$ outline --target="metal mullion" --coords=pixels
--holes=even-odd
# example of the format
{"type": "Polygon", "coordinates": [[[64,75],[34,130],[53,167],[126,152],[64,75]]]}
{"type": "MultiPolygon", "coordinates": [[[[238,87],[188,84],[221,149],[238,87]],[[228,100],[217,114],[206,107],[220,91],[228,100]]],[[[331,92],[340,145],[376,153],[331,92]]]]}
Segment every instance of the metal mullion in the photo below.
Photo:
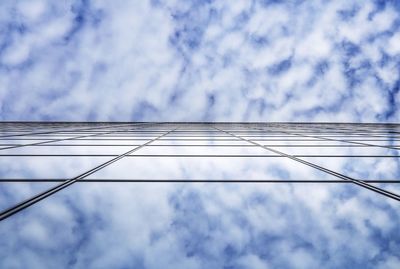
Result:
{"type": "MultiPolygon", "coordinates": [[[[236,145],[234,144],[230,145],[226,144],[218,145],[213,144],[209,145],[202,145],[196,144],[192,145],[188,144],[182,144],[168,145],[163,144],[159,145],[148,145],[148,147],[155,147],[159,146],[166,147],[212,147],[256,147],[253,145],[236,145]]],[[[133,146],[129,144],[50,144],[48,145],[43,145],[46,146],[68,146],[66,147],[72,146],[76,147],[85,146],[90,146],[88,147],[97,146],[133,146]]],[[[42,145],[36,145],[39,146],[44,146],[42,145]]]]}
{"type": "MultiPolygon", "coordinates": [[[[115,133],[117,131],[108,131],[110,132],[92,134],[90,135],[85,135],[67,138],[63,138],[59,139],[48,140],[41,142],[33,143],[29,144],[25,144],[13,146],[2,148],[0,148],[0,150],[4,150],[9,149],[19,148],[27,146],[34,146],[41,145],[49,143],[57,142],[61,141],[74,140],[78,140],[81,138],[93,137],[97,136],[101,136],[105,134],[115,133]]],[[[140,128],[145,128],[148,126],[146,125],[147,126],[143,126],[140,128]]],[[[116,126],[117,128],[123,126],[116,126]]]]}
{"type": "MultiPolygon", "coordinates": [[[[136,154],[134,155],[130,155],[125,157],[245,157],[249,158],[268,157],[283,157],[279,155],[246,154],[136,154]]],[[[0,157],[114,157],[120,154],[0,154],[0,157]]],[[[400,155],[342,155],[326,154],[322,155],[308,154],[291,154],[291,156],[296,157],[314,158],[318,157],[323,158],[400,158],[400,155]]]]}
{"type": "Polygon", "coordinates": [[[153,139],[118,156],[83,173],[71,179],[67,180],[60,184],[43,192],[32,197],[18,204],[7,209],[0,213],[0,221],[1,221],[32,205],[48,197],[57,192],[94,173],[115,162],[147,145],[172,132],[179,128],[175,128],[153,139]]]}
{"type": "Polygon", "coordinates": [[[235,137],[253,144],[272,152],[286,157],[293,160],[326,173],[351,182],[357,185],[362,187],[373,191],[395,200],[400,201],[400,196],[396,194],[382,189],[371,185],[361,180],[355,179],[331,170],[315,164],[293,156],[271,148],[262,145],[253,141],[241,137],[226,131],[213,127],[221,131],[229,134],[234,137],[235,137]]]}
{"type": "MultiPolygon", "coordinates": [[[[225,144],[211,144],[207,145],[195,144],[170,144],[172,145],[165,144],[162,144],[158,145],[147,145],[150,147],[156,147],[160,146],[165,147],[257,147],[254,145],[244,145],[238,144],[240,145],[232,144],[233,145],[225,144]]],[[[347,147],[351,148],[358,147],[364,148],[362,147],[367,147],[369,146],[361,145],[316,145],[314,144],[310,145],[306,144],[302,145],[294,144],[290,145],[280,144],[270,144],[266,146],[273,147],[331,147],[336,148],[347,147]]],[[[33,145],[36,146],[44,146],[48,147],[67,146],[67,147],[74,146],[74,147],[95,146],[135,146],[137,145],[125,144],[50,144],[48,145],[33,145]]],[[[8,146],[5,143],[4,146],[8,146]]]]}
{"type": "MultiPolygon", "coordinates": [[[[102,178],[94,179],[92,178],[79,181],[76,183],[94,183],[92,182],[101,183],[115,182],[126,183],[132,182],[145,183],[174,183],[178,182],[185,183],[194,183],[198,182],[209,183],[275,183],[343,183],[354,184],[350,181],[341,180],[293,180],[257,179],[128,179],[102,178]]],[[[35,183],[58,182],[64,182],[64,179],[52,179],[48,178],[34,179],[20,179],[16,178],[14,179],[0,179],[0,183],[35,183]]],[[[400,183],[400,180],[363,180],[363,182],[372,183],[400,183]]]]}

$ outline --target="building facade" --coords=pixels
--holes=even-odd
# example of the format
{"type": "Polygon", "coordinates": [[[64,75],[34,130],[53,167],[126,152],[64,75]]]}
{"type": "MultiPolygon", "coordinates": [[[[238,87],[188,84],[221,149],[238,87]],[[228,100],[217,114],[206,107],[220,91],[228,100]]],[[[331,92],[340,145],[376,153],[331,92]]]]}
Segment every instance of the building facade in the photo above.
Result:
{"type": "Polygon", "coordinates": [[[32,193],[22,191],[23,196],[17,195],[4,202],[0,219],[5,219],[20,211],[73,185],[92,182],[103,183],[107,182],[130,183],[189,183],[260,184],[274,183],[285,184],[305,183],[324,184],[351,184],[384,196],[388,199],[400,201],[400,196],[393,191],[395,185],[400,182],[399,171],[400,126],[395,124],[302,123],[68,123],[11,122],[2,124],[0,156],[2,160],[1,183],[5,193],[12,183],[13,192],[18,192],[18,185],[23,189],[28,185],[32,187],[32,193]]]}
{"type": "Polygon", "coordinates": [[[302,123],[132,123],[2,122],[0,126],[0,268],[284,268],[397,268],[399,263],[400,233],[400,209],[399,124],[302,123]]]}

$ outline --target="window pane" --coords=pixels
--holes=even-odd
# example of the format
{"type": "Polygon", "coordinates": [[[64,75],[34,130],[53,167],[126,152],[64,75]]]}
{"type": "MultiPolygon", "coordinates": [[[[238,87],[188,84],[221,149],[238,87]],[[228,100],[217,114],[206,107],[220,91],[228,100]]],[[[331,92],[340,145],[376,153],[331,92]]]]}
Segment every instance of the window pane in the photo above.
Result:
{"type": "Polygon", "coordinates": [[[255,256],[267,255],[269,261],[286,265],[298,257],[314,257],[311,264],[316,263],[327,266],[331,264],[347,265],[353,263],[355,259],[373,263],[377,252],[383,251],[382,242],[396,245],[399,238],[398,234],[399,206],[376,194],[349,184],[278,184],[238,184],[234,185],[220,184],[141,184],[77,183],[68,188],[1,223],[0,234],[2,241],[0,266],[15,264],[20,267],[28,266],[29,257],[37,257],[34,264],[39,267],[66,267],[70,266],[91,268],[102,267],[123,267],[128,264],[134,267],[155,267],[160,264],[172,268],[184,268],[189,264],[202,268],[209,268],[229,251],[244,251],[255,256]],[[378,241],[373,235],[380,230],[378,241]],[[320,252],[324,253],[324,258],[319,256],[320,252]],[[334,261],[325,257],[335,257],[334,261]]]}
{"type": "Polygon", "coordinates": [[[210,157],[187,157],[183,158],[169,157],[139,157],[137,158],[124,158],[117,162],[103,169],[88,177],[89,178],[97,178],[140,179],[203,179],[207,180],[242,179],[256,180],[261,179],[312,180],[316,179],[321,180],[336,180],[337,178],[284,157],[271,157],[267,158],[247,157],[224,158],[210,157]]]}
{"type": "Polygon", "coordinates": [[[321,166],[343,174],[356,179],[383,180],[396,179],[400,179],[400,172],[399,159],[387,157],[388,158],[345,158],[347,157],[339,158],[328,158],[310,157],[300,158],[321,166]]]}

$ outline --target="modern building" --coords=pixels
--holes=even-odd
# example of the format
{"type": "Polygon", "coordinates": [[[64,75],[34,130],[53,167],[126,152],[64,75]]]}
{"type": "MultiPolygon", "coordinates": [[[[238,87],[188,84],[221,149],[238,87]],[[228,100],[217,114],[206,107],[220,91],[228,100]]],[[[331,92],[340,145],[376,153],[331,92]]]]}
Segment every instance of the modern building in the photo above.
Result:
{"type": "Polygon", "coordinates": [[[193,183],[197,182],[240,183],[331,183],[346,183],[370,190],[391,199],[400,201],[400,196],[381,185],[400,183],[399,172],[400,126],[395,124],[296,123],[113,123],[10,122],[1,124],[1,157],[2,161],[1,182],[3,188],[13,182],[14,191],[18,191],[18,185],[23,185],[27,183],[40,185],[44,183],[52,185],[37,194],[2,208],[1,221],[52,195],[82,181],[87,182],[118,182],[122,184],[130,182],[178,182],[193,183]],[[250,160],[253,164],[250,172],[247,168],[250,160]],[[53,170],[61,170],[65,172],[58,175],[53,170]]]}
{"type": "Polygon", "coordinates": [[[183,123],[35,122],[3,122],[0,126],[0,267],[11,268],[252,268],[269,266],[283,268],[343,268],[351,266],[393,268],[387,265],[396,264],[400,236],[398,232],[400,201],[400,141],[400,125],[392,124],[314,123],[183,123]]]}

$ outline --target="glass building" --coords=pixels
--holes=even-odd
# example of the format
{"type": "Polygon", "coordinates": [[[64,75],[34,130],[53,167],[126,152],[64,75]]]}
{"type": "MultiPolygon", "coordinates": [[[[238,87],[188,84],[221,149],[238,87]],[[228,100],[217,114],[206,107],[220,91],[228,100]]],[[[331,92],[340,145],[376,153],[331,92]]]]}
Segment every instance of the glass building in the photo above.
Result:
{"type": "Polygon", "coordinates": [[[243,257],[271,262],[270,266],[289,267],[295,256],[308,263],[309,268],[321,266],[325,268],[369,264],[373,267],[384,259],[388,252],[400,249],[400,236],[397,229],[400,222],[400,168],[399,164],[400,136],[400,124],[309,123],[128,123],[6,122],[0,124],[0,231],[3,241],[0,245],[0,264],[3,268],[26,266],[26,261],[35,268],[52,267],[61,265],[75,268],[108,266],[142,268],[199,268],[207,266],[222,268],[243,268],[243,257]],[[290,259],[274,261],[277,249],[290,259]],[[285,241],[289,247],[281,246],[285,241]]]}

